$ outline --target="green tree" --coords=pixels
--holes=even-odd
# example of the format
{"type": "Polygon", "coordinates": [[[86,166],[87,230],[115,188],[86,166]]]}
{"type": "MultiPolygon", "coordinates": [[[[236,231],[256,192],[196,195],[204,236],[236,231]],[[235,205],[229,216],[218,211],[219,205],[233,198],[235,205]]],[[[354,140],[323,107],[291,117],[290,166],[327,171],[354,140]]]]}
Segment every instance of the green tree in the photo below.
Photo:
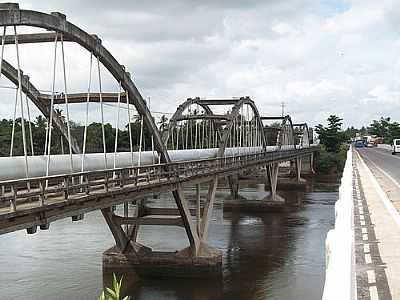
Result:
{"type": "Polygon", "coordinates": [[[379,136],[385,139],[386,138],[390,135],[389,133],[390,121],[390,117],[386,117],[386,118],[381,117],[379,121],[375,120],[371,123],[369,130],[370,134],[379,136]]]}
{"type": "Polygon", "coordinates": [[[342,123],[342,119],[335,115],[330,115],[328,119],[328,126],[324,126],[320,124],[316,126],[316,133],[319,135],[320,143],[323,144],[328,152],[335,152],[335,153],[339,152],[341,144],[346,141],[346,137],[344,133],[341,129],[342,123]]]}
{"type": "Polygon", "coordinates": [[[159,128],[161,132],[162,132],[168,128],[168,118],[164,115],[162,115],[158,123],[159,124],[159,128]]]}

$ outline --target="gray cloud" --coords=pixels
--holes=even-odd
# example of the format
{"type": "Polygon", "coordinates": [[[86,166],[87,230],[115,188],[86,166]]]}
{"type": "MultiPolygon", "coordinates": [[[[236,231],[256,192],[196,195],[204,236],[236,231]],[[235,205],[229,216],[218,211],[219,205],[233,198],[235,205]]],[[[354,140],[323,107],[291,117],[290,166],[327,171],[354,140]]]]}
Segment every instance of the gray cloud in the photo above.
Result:
{"type": "MultiPolygon", "coordinates": [[[[254,98],[261,111],[270,114],[280,114],[279,102],[285,101],[288,110],[297,121],[310,120],[313,124],[323,122],[329,113],[337,113],[346,118],[345,123],[360,126],[381,115],[390,115],[396,119],[400,118],[400,101],[394,101],[400,94],[400,86],[397,82],[400,74],[398,54],[400,47],[398,19],[400,8],[396,1],[377,2],[372,0],[330,1],[328,5],[309,0],[264,1],[260,0],[242,1],[196,1],[192,0],[154,1],[38,1],[21,1],[21,8],[49,11],[60,11],[66,14],[68,19],[88,32],[98,34],[107,48],[132,74],[135,82],[144,96],[151,96],[153,105],[159,110],[174,111],[177,105],[188,97],[196,96],[211,97],[224,97],[248,95],[254,98]]],[[[25,70],[31,75],[33,82],[44,89],[49,89],[51,74],[51,45],[27,49],[22,55],[25,70]]],[[[68,47],[68,59],[70,90],[85,91],[87,87],[88,53],[76,47],[68,47]]],[[[109,77],[105,77],[105,89],[116,90],[117,84],[109,77]]],[[[2,107],[1,113],[8,116],[13,107],[10,100],[10,105],[2,107]]]]}

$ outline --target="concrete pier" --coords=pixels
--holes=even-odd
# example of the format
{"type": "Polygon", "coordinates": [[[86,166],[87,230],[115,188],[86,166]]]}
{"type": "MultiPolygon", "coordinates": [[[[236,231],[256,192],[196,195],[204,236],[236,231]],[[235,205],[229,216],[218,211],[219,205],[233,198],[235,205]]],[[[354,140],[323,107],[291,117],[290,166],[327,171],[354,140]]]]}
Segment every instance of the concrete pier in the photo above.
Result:
{"type": "Polygon", "coordinates": [[[181,251],[171,252],[152,251],[139,254],[131,253],[122,254],[115,246],[103,252],[103,272],[110,273],[108,272],[135,274],[140,277],[174,277],[209,278],[220,277],[222,274],[222,252],[216,249],[207,247],[206,251],[195,257],[191,255],[187,248],[181,251]]]}

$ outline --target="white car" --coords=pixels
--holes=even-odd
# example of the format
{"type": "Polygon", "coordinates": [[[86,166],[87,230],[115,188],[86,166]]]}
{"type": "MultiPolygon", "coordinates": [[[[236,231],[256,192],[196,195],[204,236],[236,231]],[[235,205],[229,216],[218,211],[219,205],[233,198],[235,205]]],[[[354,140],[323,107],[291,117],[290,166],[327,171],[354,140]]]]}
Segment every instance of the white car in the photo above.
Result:
{"type": "Polygon", "coordinates": [[[400,139],[394,139],[392,143],[392,155],[395,155],[396,153],[400,153],[400,139]]]}

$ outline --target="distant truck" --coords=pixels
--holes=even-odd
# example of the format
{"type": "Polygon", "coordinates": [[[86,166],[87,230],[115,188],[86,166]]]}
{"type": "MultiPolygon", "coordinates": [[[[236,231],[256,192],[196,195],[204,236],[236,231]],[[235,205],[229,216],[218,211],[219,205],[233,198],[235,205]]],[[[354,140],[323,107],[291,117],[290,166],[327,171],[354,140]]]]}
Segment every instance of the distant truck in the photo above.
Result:
{"type": "Polygon", "coordinates": [[[400,139],[393,139],[392,146],[392,155],[396,155],[396,153],[400,153],[400,139]]]}
{"type": "Polygon", "coordinates": [[[383,139],[382,138],[375,135],[366,135],[362,137],[362,139],[366,147],[375,147],[378,145],[376,144],[382,143],[383,139]]]}

